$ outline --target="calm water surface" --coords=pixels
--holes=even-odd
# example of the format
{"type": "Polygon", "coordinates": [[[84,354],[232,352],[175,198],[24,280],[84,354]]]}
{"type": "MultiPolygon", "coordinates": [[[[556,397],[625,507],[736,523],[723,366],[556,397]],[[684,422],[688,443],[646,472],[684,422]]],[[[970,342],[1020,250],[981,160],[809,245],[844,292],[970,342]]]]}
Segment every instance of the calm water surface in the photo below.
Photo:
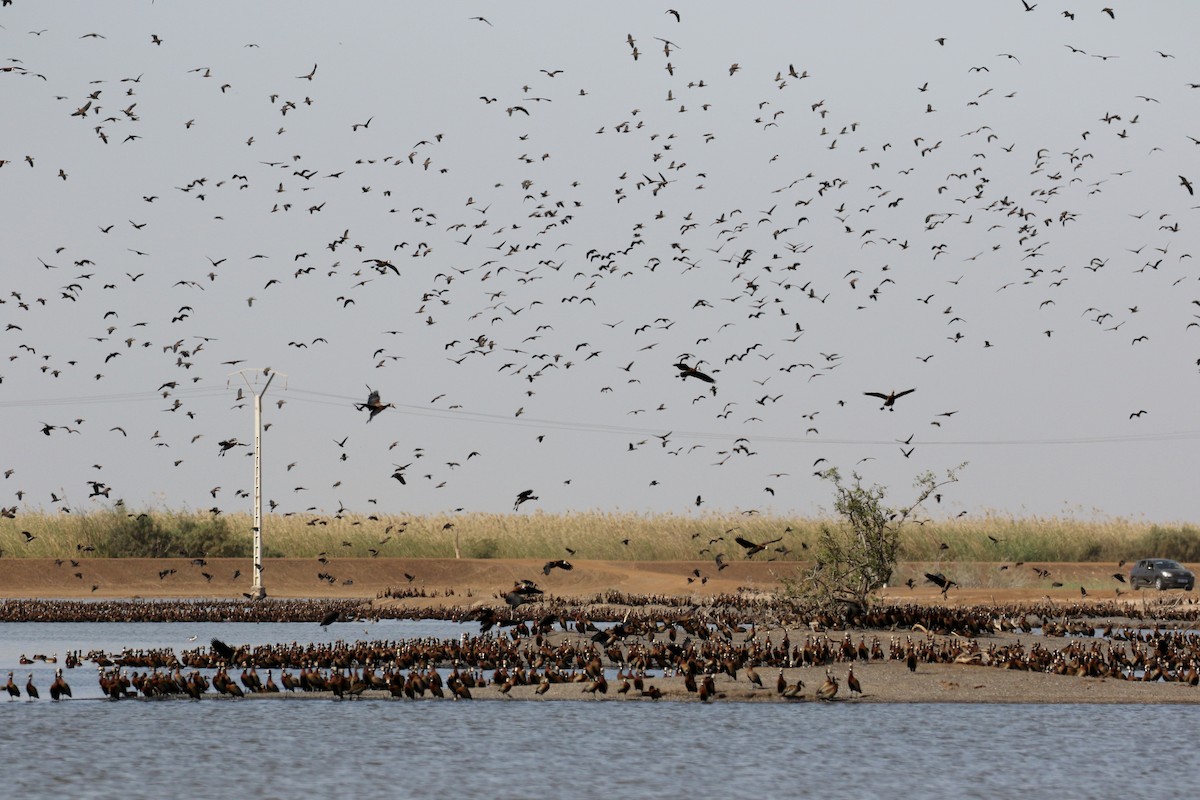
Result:
{"type": "Polygon", "coordinates": [[[95,686],[94,670],[86,667],[67,672],[77,699],[55,704],[45,699],[54,665],[18,666],[18,655],[82,648],[194,647],[216,634],[232,644],[455,635],[478,628],[437,622],[384,622],[318,629],[316,625],[0,624],[0,671],[14,670],[20,686],[31,670],[44,698],[37,702],[0,700],[0,776],[4,796],[17,798],[320,797],[558,798],[879,797],[954,795],[960,797],[1062,796],[1076,798],[1161,795],[1181,790],[1194,753],[1188,734],[1200,723],[1200,707],[1155,706],[1155,717],[1172,716],[1171,731],[1152,732],[1146,726],[1147,709],[1137,706],[882,704],[728,704],[556,701],[204,701],[119,702],[81,699],[95,686]],[[1140,775],[1131,796],[1130,774],[1140,775]]]}

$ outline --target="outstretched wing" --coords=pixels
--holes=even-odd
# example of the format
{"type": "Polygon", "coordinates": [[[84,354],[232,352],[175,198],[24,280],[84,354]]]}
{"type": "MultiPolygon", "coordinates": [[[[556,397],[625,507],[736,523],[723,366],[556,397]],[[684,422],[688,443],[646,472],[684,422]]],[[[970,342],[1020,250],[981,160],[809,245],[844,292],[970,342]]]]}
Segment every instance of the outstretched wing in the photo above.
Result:
{"type": "Polygon", "coordinates": [[[745,548],[750,549],[757,548],[759,545],[756,543],[744,538],[744,537],[739,536],[735,538],[736,543],[745,548]]]}
{"type": "Polygon", "coordinates": [[[933,583],[941,588],[946,588],[948,584],[948,580],[940,573],[925,573],[925,577],[929,582],[933,583]]]}
{"type": "Polygon", "coordinates": [[[898,399],[899,398],[915,392],[915,388],[910,389],[902,391],[894,394],[894,398],[898,399]]]}
{"type": "Polygon", "coordinates": [[[220,657],[228,661],[234,658],[235,652],[233,648],[217,638],[213,638],[211,642],[212,650],[216,652],[220,657]]]}
{"type": "Polygon", "coordinates": [[[882,393],[876,392],[864,392],[864,395],[876,397],[884,400],[888,399],[888,395],[882,393]]]}

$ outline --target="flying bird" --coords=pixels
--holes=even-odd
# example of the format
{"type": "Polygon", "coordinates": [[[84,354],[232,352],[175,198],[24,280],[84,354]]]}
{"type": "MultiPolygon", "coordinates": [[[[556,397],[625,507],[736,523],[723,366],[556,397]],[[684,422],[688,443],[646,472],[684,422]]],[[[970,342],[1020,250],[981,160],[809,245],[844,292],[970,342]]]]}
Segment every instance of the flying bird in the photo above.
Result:
{"type": "Polygon", "coordinates": [[[518,509],[520,505],[528,501],[539,500],[538,496],[534,495],[532,490],[527,489],[520,492],[517,496],[514,505],[514,512],[518,509]]]}
{"type": "Polygon", "coordinates": [[[941,588],[943,595],[947,593],[950,588],[958,586],[956,582],[947,578],[940,572],[938,573],[925,573],[924,576],[928,582],[930,582],[941,588]]]}
{"type": "Polygon", "coordinates": [[[748,558],[764,550],[770,545],[782,541],[782,537],[761,543],[756,543],[738,535],[735,539],[736,543],[746,549],[745,556],[748,558]]]}
{"type": "Polygon", "coordinates": [[[894,403],[900,398],[915,392],[915,388],[897,392],[893,391],[888,393],[870,392],[864,392],[864,395],[880,398],[884,401],[881,410],[885,409],[894,410],[894,403]]]}
{"type": "Polygon", "coordinates": [[[226,661],[232,661],[235,656],[235,650],[224,642],[217,638],[211,639],[211,647],[220,657],[226,661]]]}
{"type": "Polygon", "coordinates": [[[710,384],[715,384],[715,379],[709,375],[681,361],[674,366],[680,370],[679,378],[684,379],[689,377],[693,377],[710,384]]]}
{"type": "Polygon", "coordinates": [[[371,389],[368,385],[369,394],[366,403],[355,403],[355,408],[360,411],[365,410],[369,411],[368,423],[380,413],[387,408],[394,408],[394,403],[382,404],[379,391],[371,389]]]}

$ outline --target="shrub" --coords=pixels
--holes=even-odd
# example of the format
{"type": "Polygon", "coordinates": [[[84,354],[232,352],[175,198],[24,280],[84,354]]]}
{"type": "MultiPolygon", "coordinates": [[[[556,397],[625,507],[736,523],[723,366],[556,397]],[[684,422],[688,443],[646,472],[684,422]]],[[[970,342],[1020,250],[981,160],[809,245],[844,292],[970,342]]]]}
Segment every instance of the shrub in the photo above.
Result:
{"type": "Polygon", "coordinates": [[[100,557],[140,557],[153,558],[176,557],[249,557],[252,552],[252,537],[247,530],[244,536],[236,535],[228,521],[221,517],[174,513],[127,513],[120,507],[96,515],[89,538],[100,557]]]}
{"type": "Polygon", "coordinates": [[[496,539],[488,537],[477,540],[469,545],[465,550],[466,558],[485,559],[492,559],[498,557],[500,549],[500,544],[496,539]]]}

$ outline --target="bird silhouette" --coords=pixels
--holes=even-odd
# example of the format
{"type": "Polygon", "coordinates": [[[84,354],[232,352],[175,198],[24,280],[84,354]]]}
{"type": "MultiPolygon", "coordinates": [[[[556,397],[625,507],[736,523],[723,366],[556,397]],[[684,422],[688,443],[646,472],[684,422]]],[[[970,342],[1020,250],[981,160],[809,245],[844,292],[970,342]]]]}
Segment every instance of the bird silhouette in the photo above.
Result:
{"type": "Polygon", "coordinates": [[[382,404],[379,391],[371,389],[368,385],[369,394],[365,403],[356,403],[355,408],[360,411],[364,410],[369,411],[367,421],[368,423],[372,420],[379,414],[386,409],[395,407],[393,403],[382,404]]]}
{"type": "Polygon", "coordinates": [[[538,500],[538,496],[534,495],[531,489],[523,490],[518,494],[514,503],[513,510],[517,511],[522,504],[526,502],[538,500]]]}
{"type": "Polygon", "coordinates": [[[715,379],[709,375],[693,367],[689,366],[683,362],[675,363],[676,368],[680,370],[679,377],[682,379],[692,377],[710,384],[715,384],[715,379]]]}
{"type": "Polygon", "coordinates": [[[781,542],[783,537],[781,537],[760,543],[756,543],[738,535],[735,539],[736,543],[746,549],[745,556],[748,558],[756,554],[765,550],[769,545],[781,542]]]}
{"type": "Polygon", "coordinates": [[[886,409],[894,411],[894,404],[898,399],[915,392],[915,388],[897,392],[893,391],[888,393],[872,392],[864,392],[864,395],[880,398],[884,401],[881,410],[886,409]]]}

